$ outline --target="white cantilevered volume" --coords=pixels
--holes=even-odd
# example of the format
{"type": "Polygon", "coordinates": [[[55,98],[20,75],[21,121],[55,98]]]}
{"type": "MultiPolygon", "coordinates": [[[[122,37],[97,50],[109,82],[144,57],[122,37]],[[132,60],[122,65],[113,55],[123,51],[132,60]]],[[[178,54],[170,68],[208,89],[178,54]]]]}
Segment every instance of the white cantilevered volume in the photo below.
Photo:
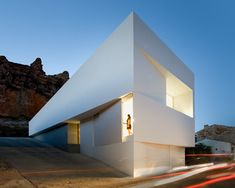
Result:
{"type": "Polygon", "coordinates": [[[135,13],[131,13],[124,21],[105,41],[96,51],[32,119],[29,124],[29,135],[42,140],[50,142],[56,139],[61,139],[57,145],[79,145],[81,153],[95,158],[108,164],[133,177],[163,172],[174,167],[184,165],[184,148],[194,146],[194,76],[192,72],[143,22],[135,13]]]}

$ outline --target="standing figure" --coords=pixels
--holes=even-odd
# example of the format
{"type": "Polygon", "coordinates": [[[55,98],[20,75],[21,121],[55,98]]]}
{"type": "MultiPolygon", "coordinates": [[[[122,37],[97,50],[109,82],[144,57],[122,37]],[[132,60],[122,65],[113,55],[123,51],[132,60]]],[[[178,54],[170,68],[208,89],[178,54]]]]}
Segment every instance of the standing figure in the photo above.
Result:
{"type": "Polygon", "coordinates": [[[131,135],[131,117],[129,113],[127,116],[127,121],[126,122],[127,126],[128,134],[131,135]]]}

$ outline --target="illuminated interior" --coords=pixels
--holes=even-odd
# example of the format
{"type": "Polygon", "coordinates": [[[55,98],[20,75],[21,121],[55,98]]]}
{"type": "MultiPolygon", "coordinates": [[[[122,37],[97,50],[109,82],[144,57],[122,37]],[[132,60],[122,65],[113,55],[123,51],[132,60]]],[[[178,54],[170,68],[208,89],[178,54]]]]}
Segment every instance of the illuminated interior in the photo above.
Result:
{"type": "Polygon", "coordinates": [[[122,109],[121,107],[122,115],[122,119],[121,117],[122,125],[122,140],[125,141],[127,137],[133,134],[133,95],[131,94],[128,95],[122,98],[122,109]],[[128,114],[130,115],[131,119],[131,127],[130,132],[128,132],[127,127],[127,122],[128,114]]]}
{"type": "Polygon", "coordinates": [[[174,97],[167,93],[166,96],[166,105],[169,107],[173,108],[174,104],[174,97]]]}
{"type": "Polygon", "coordinates": [[[79,122],[69,122],[67,128],[68,126],[68,144],[80,144],[80,127],[79,122]]]}
{"type": "Polygon", "coordinates": [[[187,86],[173,75],[168,75],[168,76],[166,79],[166,104],[167,106],[185,114],[191,117],[193,117],[193,94],[192,89],[187,86]]]}
{"type": "Polygon", "coordinates": [[[185,114],[191,117],[193,117],[193,92],[191,88],[189,87],[179,79],[173,74],[148,55],[147,53],[143,51],[143,53],[146,59],[161,73],[164,78],[165,76],[166,86],[166,106],[167,106],[175,110],[185,114]]]}

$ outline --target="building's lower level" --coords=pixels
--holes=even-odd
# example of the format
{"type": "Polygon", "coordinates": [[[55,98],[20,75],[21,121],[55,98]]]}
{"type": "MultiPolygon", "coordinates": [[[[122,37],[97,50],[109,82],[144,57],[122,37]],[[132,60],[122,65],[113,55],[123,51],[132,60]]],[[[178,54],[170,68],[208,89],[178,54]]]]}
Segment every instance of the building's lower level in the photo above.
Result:
{"type": "Polygon", "coordinates": [[[146,175],[156,174],[164,172],[176,166],[183,166],[185,163],[185,154],[184,147],[140,141],[136,140],[134,132],[135,126],[139,126],[134,123],[134,119],[130,121],[132,125],[130,133],[127,129],[126,120],[128,114],[133,117],[133,95],[127,95],[121,99],[113,102],[113,103],[105,107],[95,111],[92,116],[83,115],[85,118],[81,121],[76,121],[76,118],[65,123],[59,125],[53,129],[46,131],[34,136],[36,138],[40,140],[56,146],[62,149],[72,152],[80,152],[80,153],[97,159],[113,167],[130,176],[136,177],[146,175]]]}

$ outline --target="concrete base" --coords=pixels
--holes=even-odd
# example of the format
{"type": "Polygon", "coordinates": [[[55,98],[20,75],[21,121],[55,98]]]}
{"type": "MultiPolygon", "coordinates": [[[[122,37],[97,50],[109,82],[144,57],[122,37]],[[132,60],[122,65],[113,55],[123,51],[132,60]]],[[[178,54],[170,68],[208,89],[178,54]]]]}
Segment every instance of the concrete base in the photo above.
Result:
{"type": "Polygon", "coordinates": [[[185,154],[184,147],[180,147],[171,145],[165,145],[149,143],[139,142],[135,142],[134,145],[134,177],[144,176],[149,175],[154,175],[158,174],[163,173],[175,167],[180,166],[184,166],[185,164],[185,154]]]}

